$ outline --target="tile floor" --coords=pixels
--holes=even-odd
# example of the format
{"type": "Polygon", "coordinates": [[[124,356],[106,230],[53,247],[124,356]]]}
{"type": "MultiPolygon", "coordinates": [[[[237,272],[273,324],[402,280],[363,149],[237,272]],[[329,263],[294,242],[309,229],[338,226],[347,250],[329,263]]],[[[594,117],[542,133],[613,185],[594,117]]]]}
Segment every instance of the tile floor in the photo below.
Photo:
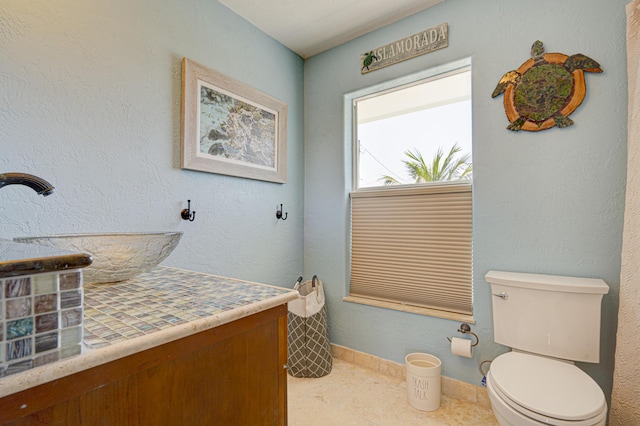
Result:
{"type": "Polygon", "coordinates": [[[442,397],[440,409],[432,412],[422,412],[411,407],[407,401],[405,381],[367,369],[341,359],[334,358],[332,373],[322,378],[294,378],[288,375],[288,420],[290,426],[334,426],[449,425],[498,426],[490,409],[454,398],[442,397]]]}

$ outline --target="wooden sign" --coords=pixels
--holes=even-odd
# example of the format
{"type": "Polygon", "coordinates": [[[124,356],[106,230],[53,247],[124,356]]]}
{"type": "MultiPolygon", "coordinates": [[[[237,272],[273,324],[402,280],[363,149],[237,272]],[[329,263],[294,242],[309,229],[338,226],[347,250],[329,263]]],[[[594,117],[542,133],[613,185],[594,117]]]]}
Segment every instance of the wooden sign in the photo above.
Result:
{"type": "Polygon", "coordinates": [[[443,23],[438,26],[404,38],[372,50],[361,55],[360,61],[361,73],[364,74],[400,62],[443,48],[448,47],[448,23],[443,23]]]}

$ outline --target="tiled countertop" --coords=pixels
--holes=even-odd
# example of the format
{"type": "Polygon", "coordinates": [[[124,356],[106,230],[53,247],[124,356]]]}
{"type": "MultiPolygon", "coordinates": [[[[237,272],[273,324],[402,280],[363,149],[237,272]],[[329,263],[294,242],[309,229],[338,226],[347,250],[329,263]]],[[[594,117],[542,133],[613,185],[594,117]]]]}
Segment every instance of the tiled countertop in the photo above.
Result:
{"type": "Polygon", "coordinates": [[[80,355],[0,379],[0,397],[102,364],[248,316],[283,304],[296,298],[298,293],[290,289],[254,283],[173,268],[157,267],[151,271],[125,282],[110,284],[92,284],[84,287],[85,306],[84,339],[86,350],[80,355]]]}
{"type": "Polygon", "coordinates": [[[85,296],[84,342],[90,349],[100,348],[196,321],[291,293],[291,290],[168,267],[158,267],[133,279],[115,284],[90,284],[84,286],[85,296]]]}

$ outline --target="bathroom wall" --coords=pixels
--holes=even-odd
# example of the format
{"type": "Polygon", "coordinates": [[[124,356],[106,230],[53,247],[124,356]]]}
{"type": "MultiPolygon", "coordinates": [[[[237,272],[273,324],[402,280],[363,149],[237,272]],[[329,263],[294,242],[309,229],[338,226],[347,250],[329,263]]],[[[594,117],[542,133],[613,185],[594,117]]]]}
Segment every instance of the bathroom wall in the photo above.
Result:
{"type": "Polygon", "coordinates": [[[611,288],[603,300],[601,363],[596,365],[579,364],[600,384],[608,398],[611,391],[617,315],[626,165],[627,106],[626,101],[625,0],[583,0],[519,2],[508,0],[477,1],[447,0],[439,5],[305,61],[305,275],[318,274],[325,284],[330,318],[330,338],[334,343],[402,363],[406,354],[414,351],[429,352],[443,359],[443,375],[479,385],[478,363],[506,351],[507,347],[493,343],[490,288],[483,278],[489,269],[603,278],[611,288]],[[474,237],[474,330],[481,339],[472,360],[451,355],[447,336],[457,336],[458,322],[343,302],[342,298],[348,294],[349,224],[349,193],[351,186],[351,147],[343,136],[345,126],[342,104],[344,94],[432,67],[468,57],[472,58],[473,90],[474,237]],[[571,118],[576,122],[570,128],[517,133],[506,130],[507,122],[501,97],[492,100],[491,94],[502,75],[528,59],[533,41],[542,40],[548,52],[583,53],[597,60],[605,71],[601,74],[587,73],[587,97],[571,118]],[[361,76],[358,62],[361,53],[445,22],[449,23],[449,47],[361,76]]]}
{"type": "Polygon", "coordinates": [[[302,271],[303,177],[303,60],[214,0],[59,1],[0,1],[0,172],[16,171],[32,173],[51,181],[56,187],[54,195],[44,198],[24,186],[9,186],[0,190],[0,237],[54,233],[177,230],[185,232],[180,245],[163,264],[172,266],[290,287],[302,271]],[[288,104],[288,177],[286,185],[180,169],[181,60],[184,56],[232,77],[288,104]],[[188,198],[197,214],[194,223],[181,220],[180,211],[187,206],[188,198]],[[276,220],[275,211],[281,202],[289,216],[285,222],[276,220]]]}

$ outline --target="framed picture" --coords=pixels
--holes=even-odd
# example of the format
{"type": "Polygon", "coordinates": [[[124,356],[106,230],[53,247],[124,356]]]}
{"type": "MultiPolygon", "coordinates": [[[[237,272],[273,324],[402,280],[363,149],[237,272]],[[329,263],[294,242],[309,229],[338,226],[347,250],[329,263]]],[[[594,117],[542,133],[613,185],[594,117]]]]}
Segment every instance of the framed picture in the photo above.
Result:
{"type": "Polygon", "coordinates": [[[281,183],[286,183],[287,113],[287,105],[263,93],[218,72],[203,66],[184,57],[182,63],[182,131],[181,168],[281,183]]]}

